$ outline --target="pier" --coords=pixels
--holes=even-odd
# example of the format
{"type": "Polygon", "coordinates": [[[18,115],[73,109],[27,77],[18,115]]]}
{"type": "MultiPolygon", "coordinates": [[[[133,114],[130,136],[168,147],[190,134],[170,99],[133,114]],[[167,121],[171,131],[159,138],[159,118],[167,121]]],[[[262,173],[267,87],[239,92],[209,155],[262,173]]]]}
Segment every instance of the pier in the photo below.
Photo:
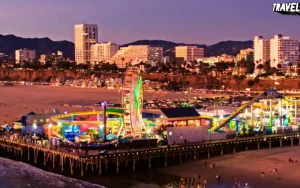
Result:
{"type": "Polygon", "coordinates": [[[153,168],[161,168],[173,165],[178,165],[185,162],[193,160],[203,160],[214,157],[229,154],[234,155],[235,153],[249,150],[270,149],[274,147],[294,147],[300,145],[300,133],[291,133],[267,135],[252,137],[244,137],[226,140],[211,141],[198,143],[190,143],[179,145],[173,145],[149,148],[132,149],[118,150],[118,147],[114,150],[107,150],[107,154],[99,155],[99,149],[95,150],[89,149],[86,155],[85,149],[66,147],[51,147],[48,145],[38,145],[34,143],[28,143],[0,138],[0,156],[27,163],[37,167],[48,170],[68,176],[79,177],[83,178],[88,175],[95,175],[99,176],[106,175],[115,175],[124,172],[133,172],[144,170],[150,170],[153,168]]]}

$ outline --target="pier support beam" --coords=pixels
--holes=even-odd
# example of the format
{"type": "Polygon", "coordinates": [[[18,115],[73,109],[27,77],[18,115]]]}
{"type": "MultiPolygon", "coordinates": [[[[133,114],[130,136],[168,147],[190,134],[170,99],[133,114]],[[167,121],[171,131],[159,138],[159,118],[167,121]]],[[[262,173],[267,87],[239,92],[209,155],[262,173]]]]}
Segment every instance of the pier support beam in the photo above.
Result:
{"type": "Polygon", "coordinates": [[[135,172],[135,165],[136,161],[134,157],[133,162],[133,172],[135,172]]]}
{"type": "MultiPolygon", "coordinates": [[[[299,146],[300,146],[300,137],[299,137],[299,146]]],[[[21,151],[22,152],[22,151],[21,151]]],[[[22,154],[22,153],[21,154],[22,154]]]]}
{"type": "Polygon", "coordinates": [[[60,160],[61,168],[61,172],[63,172],[64,168],[64,159],[62,155],[60,155],[60,160]]]}
{"type": "Polygon", "coordinates": [[[269,141],[269,149],[273,148],[272,147],[272,143],[270,139],[269,141]]]}
{"type": "Polygon", "coordinates": [[[221,146],[221,155],[223,155],[223,146],[221,146]]]}
{"type": "Polygon", "coordinates": [[[47,156],[46,157],[46,152],[44,150],[44,166],[46,166],[47,156]]]}
{"type": "Polygon", "coordinates": [[[210,157],[210,148],[208,148],[208,160],[210,157]]]}
{"type": "Polygon", "coordinates": [[[55,167],[55,154],[54,153],[52,154],[53,158],[52,160],[53,164],[53,170],[55,167]]]}
{"type": "Polygon", "coordinates": [[[105,159],[105,169],[107,172],[108,168],[108,159],[105,159]]]}
{"type": "Polygon", "coordinates": [[[39,150],[38,149],[34,149],[34,161],[36,165],[37,163],[38,156],[39,150]]]}
{"type": "Polygon", "coordinates": [[[246,144],[246,146],[245,150],[248,151],[248,144],[246,144]]]}
{"type": "Polygon", "coordinates": [[[99,165],[99,177],[102,173],[102,162],[100,158],[99,165]]]}
{"type": "Polygon", "coordinates": [[[260,147],[260,142],[258,142],[257,144],[257,148],[259,151],[260,147]]]}
{"type": "Polygon", "coordinates": [[[236,149],[234,145],[233,152],[234,155],[236,153],[236,149]]]}
{"type": "Polygon", "coordinates": [[[83,168],[83,162],[81,160],[80,164],[81,170],[81,177],[85,176],[84,175],[83,168]]]}
{"type": "Polygon", "coordinates": [[[73,175],[73,170],[74,160],[70,158],[69,158],[70,172],[71,175],[73,175]]]}
{"type": "Polygon", "coordinates": [[[282,138],[280,138],[280,147],[282,147],[282,138]]]}
{"type": "Polygon", "coordinates": [[[28,145],[28,162],[30,159],[30,149],[28,145]]]}
{"type": "Polygon", "coordinates": [[[291,135],[291,146],[293,146],[293,137],[291,135]]]}
{"type": "Polygon", "coordinates": [[[119,172],[119,158],[117,158],[116,161],[116,174],[120,173],[119,172]]]}
{"type": "Polygon", "coordinates": [[[180,153],[180,165],[182,163],[181,152],[180,153]]]}
{"type": "Polygon", "coordinates": [[[149,159],[148,158],[149,162],[148,166],[149,164],[149,170],[151,170],[151,164],[152,160],[151,162],[151,156],[148,157],[149,159]]]}
{"type": "Polygon", "coordinates": [[[165,167],[167,167],[167,153],[165,153],[165,167]]]}

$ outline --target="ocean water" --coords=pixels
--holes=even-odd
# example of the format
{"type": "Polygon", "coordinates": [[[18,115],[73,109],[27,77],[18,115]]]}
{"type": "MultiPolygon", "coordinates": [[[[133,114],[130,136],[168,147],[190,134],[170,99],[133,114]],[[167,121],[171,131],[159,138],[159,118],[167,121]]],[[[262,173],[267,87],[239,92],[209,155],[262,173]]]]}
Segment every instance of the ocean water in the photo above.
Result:
{"type": "Polygon", "coordinates": [[[4,158],[0,158],[0,188],[105,188],[102,186],[75,179],[52,173],[48,172],[42,170],[25,163],[19,162],[4,158]]]}

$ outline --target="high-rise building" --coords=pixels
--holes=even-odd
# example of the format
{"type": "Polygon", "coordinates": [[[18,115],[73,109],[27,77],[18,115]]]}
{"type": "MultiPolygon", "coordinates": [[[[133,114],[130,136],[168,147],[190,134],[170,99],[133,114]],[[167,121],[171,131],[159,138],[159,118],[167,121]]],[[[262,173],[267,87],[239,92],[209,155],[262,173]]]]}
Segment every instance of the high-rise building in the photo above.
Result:
{"type": "Polygon", "coordinates": [[[270,60],[270,41],[268,40],[264,40],[262,36],[255,36],[254,39],[254,62],[256,65],[257,66],[259,64],[264,64],[265,62],[270,60]]]}
{"type": "Polygon", "coordinates": [[[35,58],[36,60],[36,51],[34,50],[24,49],[20,49],[15,51],[15,56],[16,62],[17,64],[21,63],[25,61],[30,61],[30,62],[34,60],[35,58]]]}
{"type": "Polygon", "coordinates": [[[75,25],[74,32],[75,52],[75,60],[77,64],[84,64],[91,61],[91,46],[97,43],[98,43],[98,26],[94,24],[78,24],[80,25],[75,25]]]}
{"type": "Polygon", "coordinates": [[[119,49],[119,47],[117,44],[110,42],[106,43],[95,44],[91,46],[91,62],[92,64],[96,64],[102,61],[110,61],[112,57],[116,54],[119,49]]]}
{"type": "Polygon", "coordinates": [[[157,62],[162,61],[163,57],[163,48],[161,47],[152,47],[148,45],[131,45],[127,47],[121,47],[119,51],[114,55],[111,61],[112,62],[116,63],[116,65],[120,68],[124,68],[129,64],[133,65],[137,64],[141,62],[157,62]]]}
{"type": "Polygon", "coordinates": [[[295,66],[298,62],[299,58],[299,42],[298,40],[294,40],[289,37],[284,37],[284,36],[280,34],[278,35],[274,35],[274,36],[270,41],[270,63],[271,67],[278,67],[278,64],[286,65],[291,63],[295,66]]]}
{"type": "Polygon", "coordinates": [[[199,48],[196,46],[179,46],[175,47],[175,54],[176,58],[184,58],[185,61],[191,61],[205,57],[204,56],[204,48],[199,48]]]}

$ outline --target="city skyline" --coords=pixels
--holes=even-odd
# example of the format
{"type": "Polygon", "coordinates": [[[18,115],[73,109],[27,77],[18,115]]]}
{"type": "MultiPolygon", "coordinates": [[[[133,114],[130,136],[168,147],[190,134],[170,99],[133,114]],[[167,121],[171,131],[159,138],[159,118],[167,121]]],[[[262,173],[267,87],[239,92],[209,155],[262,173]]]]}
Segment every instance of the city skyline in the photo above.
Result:
{"type": "Polygon", "coordinates": [[[151,40],[156,39],[177,42],[203,44],[211,45],[220,41],[233,40],[253,40],[253,36],[259,35],[266,36],[271,36],[278,33],[291,36],[296,39],[300,39],[300,26],[296,24],[299,18],[298,16],[285,16],[272,12],[272,1],[262,1],[240,2],[235,0],[225,1],[227,2],[220,1],[216,7],[216,2],[200,1],[191,0],[184,4],[179,0],[165,1],[154,0],[147,2],[142,2],[135,0],[122,1],[118,0],[110,1],[104,0],[100,1],[92,0],[87,1],[79,0],[66,0],[62,2],[56,0],[42,2],[35,0],[27,0],[26,2],[19,0],[5,0],[0,8],[0,23],[2,23],[0,30],[0,34],[6,35],[11,34],[18,36],[28,38],[41,37],[48,37],[55,41],[60,40],[66,40],[74,42],[74,36],[73,31],[74,25],[84,23],[97,24],[99,28],[99,42],[112,41],[118,44],[122,44],[138,40],[147,39],[151,40]],[[26,20],[19,21],[22,15],[26,20]]]}

